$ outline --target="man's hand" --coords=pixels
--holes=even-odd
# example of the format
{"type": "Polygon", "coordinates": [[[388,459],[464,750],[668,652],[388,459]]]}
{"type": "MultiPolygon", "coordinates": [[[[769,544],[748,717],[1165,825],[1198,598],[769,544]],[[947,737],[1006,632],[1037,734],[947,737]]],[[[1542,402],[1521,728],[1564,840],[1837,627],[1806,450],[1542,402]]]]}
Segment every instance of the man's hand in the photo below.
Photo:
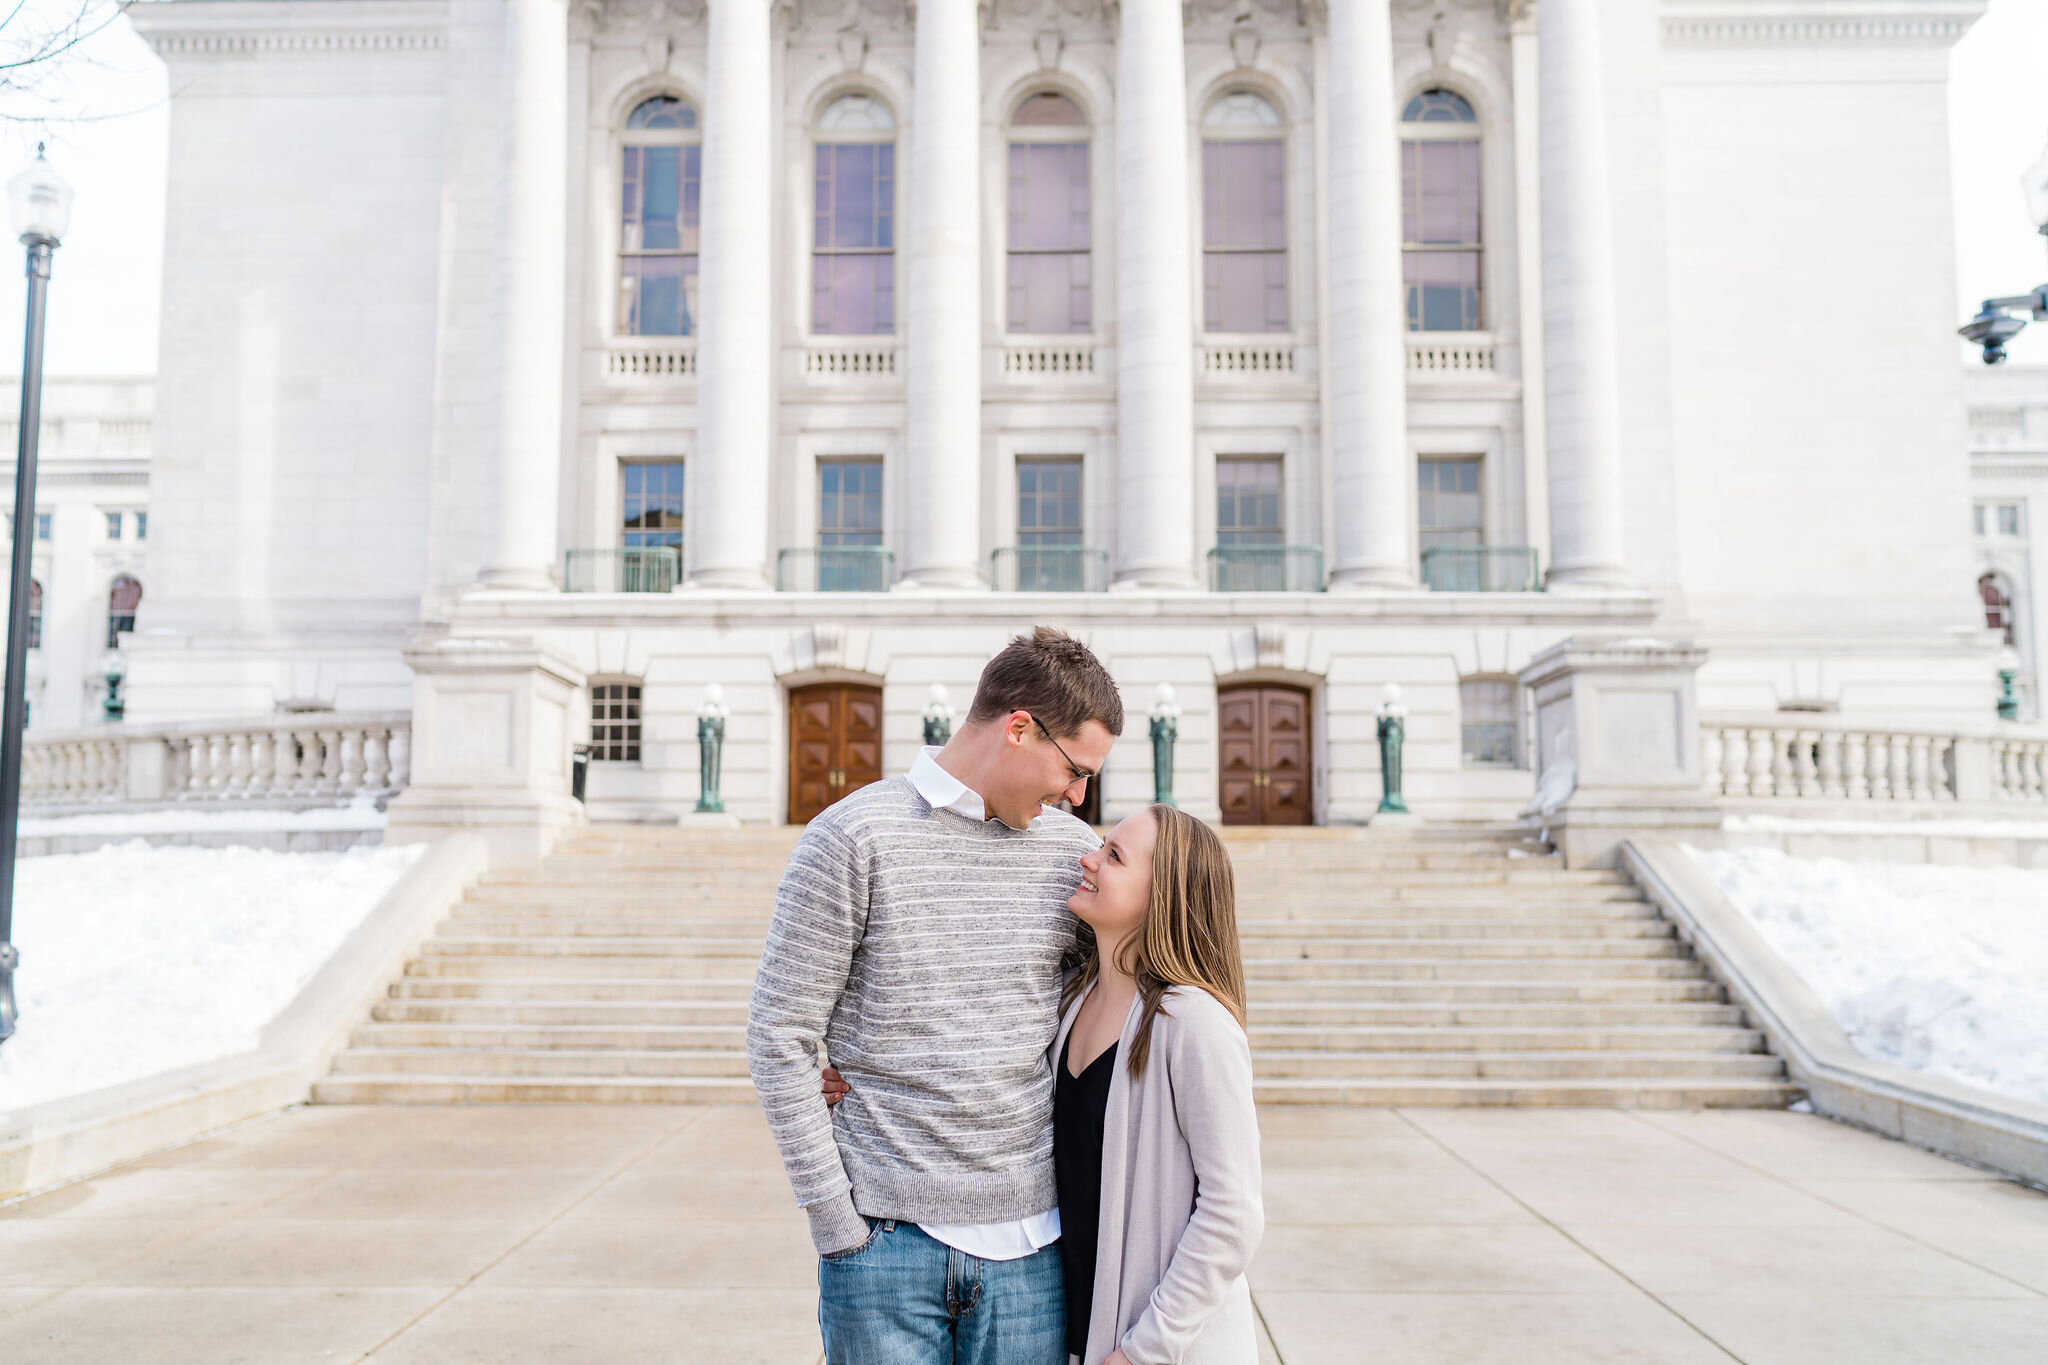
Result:
{"type": "Polygon", "coordinates": [[[828,1107],[837,1105],[849,1091],[849,1087],[839,1072],[834,1067],[826,1066],[821,1071],[822,1080],[821,1089],[828,1107]]]}

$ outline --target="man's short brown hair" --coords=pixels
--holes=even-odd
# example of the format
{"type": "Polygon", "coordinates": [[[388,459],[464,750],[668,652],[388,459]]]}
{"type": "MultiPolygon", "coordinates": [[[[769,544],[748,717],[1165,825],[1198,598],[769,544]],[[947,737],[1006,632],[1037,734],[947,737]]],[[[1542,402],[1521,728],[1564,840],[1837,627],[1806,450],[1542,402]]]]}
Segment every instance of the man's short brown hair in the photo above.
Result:
{"type": "Polygon", "coordinates": [[[1027,711],[1057,739],[1073,736],[1090,720],[1101,723],[1113,737],[1121,735],[1125,716],[1119,690],[1105,667],[1084,644],[1061,631],[1040,625],[1027,635],[1017,636],[987,664],[981,675],[968,718],[971,723],[998,720],[1020,710],[1027,711]]]}

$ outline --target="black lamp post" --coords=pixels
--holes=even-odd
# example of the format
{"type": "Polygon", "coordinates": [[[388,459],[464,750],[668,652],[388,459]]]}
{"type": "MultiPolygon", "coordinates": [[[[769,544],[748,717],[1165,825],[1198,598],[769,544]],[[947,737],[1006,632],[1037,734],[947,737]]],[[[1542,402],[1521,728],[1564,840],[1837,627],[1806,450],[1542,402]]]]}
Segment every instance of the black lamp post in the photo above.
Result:
{"type": "Polygon", "coordinates": [[[49,165],[39,144],[35,161],[7,184],[12,220],[26,251],[27,301],[13,525],[4,699],[0,699],[0,1044],[14,1034],[16,1015],[12,976],[19,959],[11,937],[23,735],[32,551],[35,537],[35,497],[46,301],[52,256],[68,226],[72,190],[49,165]]]}
{"type": "MultiPolygon", "coordinates": [[[[1982,359],[1986,365],[2002,364],[2006,358],[2006,344],[2021,332],[2029,321],[2048,322],[2048,283],[2029,294],[1986,299],[1977,315],[1958,330],[1966,340],[1982,349],[1982,359]]],[[[2030,217],[2043,237],[2048,237],[2048,149],[2044,149],[2042,156],[2023,176],[2022,184],[2030,217]]]]}

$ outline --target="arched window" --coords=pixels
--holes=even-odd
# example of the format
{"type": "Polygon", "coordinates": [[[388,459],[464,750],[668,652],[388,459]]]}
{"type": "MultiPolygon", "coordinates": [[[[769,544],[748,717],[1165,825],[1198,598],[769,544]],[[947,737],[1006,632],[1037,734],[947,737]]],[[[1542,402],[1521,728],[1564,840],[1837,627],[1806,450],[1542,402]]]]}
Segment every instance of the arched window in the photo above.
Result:
{"type": "Polygon", "coordinates": [[[43,589],[39,581],[31,578],[29,590],[28,637],[27,648],[36,649],[41,648],[41,634],[43,615],[43,589]]]}
{"type": "Polygon", "coordinates": [[[1073,100],[1061,94],[1045,92],[1026,97],[1013,116],[1008,153],[1007,330],[1014,333],[1086,333],[1092,326],[1090,145],[1086,117],[1073,100]]]}
{"type": "Polygon", "coordinates": [[[812,279],[812,331],[817,334],[885,334],[894,333],[894,119],[887,106],[868,94],[847,94],[833,101],[821,114],[816,131],[812,279]]]}
{"type": "Polygon", "coordinates": [[[1463,761],[1468,765],[1518,767],[1521,749],[1518,740],[1519,699],[1517,679],[1511,676],[1471,676],[1460,679],[1460,724],[1463,761]]]}
{"type": "Polygon", "coordinates": [[[701,169],[701,136],[697,111],[684,99],[662,94],[640,103],[627,118],[624,139],[621,196],[619,329],[622,334],[648,336],[692,336],[697,288],[701,169]]]}
{"type": "Polygon", "coordinates": [[[1203,119],[1203,271],[1204,329],[1215,333],[1280,332],[1288,330],[1287,269],[1283,122],[1277,109],[1262,96],[1249,90],[1222,94],[1208,106],[1203,119]]]}
{"type": "Polygon", "coordinates": [[[1415,96],[1403,111],[1402,172],[1403,259],[1407,294],[1407,324],[1409,331],[1467,331],[1481,328],[1481,145],[1477,116],[1468,100],[1450,90],[1431,89],[1415,96]]]}
{"type": "Polygon", "coordinates": [[[124,574],[115,578],[110,589],[107,640],[107,649],[118,648],[120,634],[133,631],[135,624],[135,614],[143,595],[142,585],[135,577],[124,574]]]}
{"type": "Polygon", "coordinates": [[[2015,644],[2015,619],[2011,597],[1995,574],[1984,574],[1978,581],[1980,596],[1984,606],[1986,627],[2002,631],[2004,643],[2009,646],[2015,644]]]}

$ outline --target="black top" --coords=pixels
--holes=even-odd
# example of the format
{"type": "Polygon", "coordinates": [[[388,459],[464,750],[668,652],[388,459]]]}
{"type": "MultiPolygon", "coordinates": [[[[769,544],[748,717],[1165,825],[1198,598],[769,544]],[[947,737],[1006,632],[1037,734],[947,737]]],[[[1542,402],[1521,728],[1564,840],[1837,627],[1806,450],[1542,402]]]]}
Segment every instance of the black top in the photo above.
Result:
{"type": "Polygon", "coordinates": [[[1088,1333],[1097,1253],[1103,1155],[1103,1130],[1106,1104],[1118,1048],[1113,1042],[1077,1078],[1070,1073],[1071,1030],[1057,1067],[1054,1103],[1055,1168],[1062,1233],[1061,1244],[1067,1312],[1067,1347],[1070,1354],[1084,1355],[1088,1333]]]}

